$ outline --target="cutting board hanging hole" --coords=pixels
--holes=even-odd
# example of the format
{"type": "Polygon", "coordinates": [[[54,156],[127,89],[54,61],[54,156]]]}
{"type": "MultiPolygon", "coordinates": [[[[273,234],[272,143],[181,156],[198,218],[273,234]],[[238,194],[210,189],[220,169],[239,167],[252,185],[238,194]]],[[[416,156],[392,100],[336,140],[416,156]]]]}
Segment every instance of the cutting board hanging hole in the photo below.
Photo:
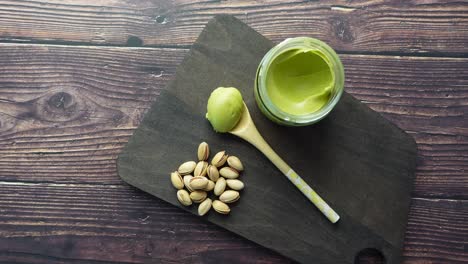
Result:
{"type": "Polygon", "coordinates": [[[365,264],[369,263],[378,264],[386,264],[386,261],[384,256],[382,252],[377,249],[373,248],[366,248],[357,253],[354,263],[357,264],[365,264]]]}

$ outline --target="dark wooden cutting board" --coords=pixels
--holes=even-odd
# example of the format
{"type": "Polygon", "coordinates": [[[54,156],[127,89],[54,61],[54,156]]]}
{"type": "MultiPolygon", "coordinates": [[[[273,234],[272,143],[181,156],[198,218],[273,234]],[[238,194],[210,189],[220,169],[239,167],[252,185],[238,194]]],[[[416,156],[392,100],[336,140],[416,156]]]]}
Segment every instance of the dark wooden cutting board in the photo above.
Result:
{"type": "Polygon", "coordinates": [[[195,160],[198,143],[205,141],[209,143],[213,152],[224,150],[241,158],[246,169],[241,178],[246,184],[239,201],[228,216],[220,215],[212,211],[203,218],[302,263],[353,263],[357,253],[366,248],[374,248],[382,252],[388,263],[399,263],[412,187],[416,153],[416,145],[411,137],[378,114],[346,93],[332,113],[316,125],[298,128],[285,127],[274,124],[264,117],[256,106],[253,94],[253,85],[257,65],[265,53],[273,46],[271,42],[232,16],[218,16],[208,24],[179,68],[173,82],[161,94],[146,115],[118,160],[118,171],[123,180],[136,187],[170,203],[196,214],[197,206],[181,207],[176,198],[176,191],[170,184],[169,174],[181,163],[188,160],[195,160]],[[219,86],[233,86],[240,89],[259,130],[277,153],[316,190],[320,193],[341,216],[341,220],[336,224],[332,224],[254,147],[232,135],[215,133],[204,117],[207,99],[211,91],[219,86]]]}

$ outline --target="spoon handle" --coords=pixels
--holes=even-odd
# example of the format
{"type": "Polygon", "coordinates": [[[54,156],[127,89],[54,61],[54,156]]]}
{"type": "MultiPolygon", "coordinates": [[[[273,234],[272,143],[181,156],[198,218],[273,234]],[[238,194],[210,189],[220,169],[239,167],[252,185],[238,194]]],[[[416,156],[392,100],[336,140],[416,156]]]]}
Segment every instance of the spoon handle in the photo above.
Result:
{"type": "Polygon", "coordinates": [[[289,167],[289,171],[285,175],[312,203],[328,218],[330,222],[335,223],[340,219],[339,215],[311,188],[295,171],[290,168],[289,167]]]}
{"type": "Polygon", "coordinates": [[[254,126],[249,129],[251,130],[248,137],[242,137],[247,141],[253,145],[265,155],[287,178],[310,200],[329,220],[330,222],[335,223],[340,219],[339,215],[300,177],[269,145],[263,138],[259,133],[254,126]]]}

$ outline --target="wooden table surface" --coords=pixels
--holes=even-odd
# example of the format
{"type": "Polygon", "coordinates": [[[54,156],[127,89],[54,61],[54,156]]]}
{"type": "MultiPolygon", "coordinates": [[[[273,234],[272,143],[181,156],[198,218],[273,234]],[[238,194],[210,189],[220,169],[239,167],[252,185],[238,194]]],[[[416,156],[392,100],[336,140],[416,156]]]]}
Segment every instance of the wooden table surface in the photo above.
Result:
{"type": "MultiPolygon", "coordinates": [[[[321,1],[231,0],[196,1],[192,0],[93,0],[0,0],[0,263],[289,263],[284,257],[210,224],[129,186],[119,179],[116,169],[116,158],[149,107],[174,74],[176,68],[208,20],[216,14],[226,13],[234,15],[275,42],[293,36],[312,36],[326,41],[340,54],[346,69],[346,90],[413,136],[418,144],[418,165],[403,254],[405,263],[468,263],[468,3],[460,0],[392,0],[321,1]]],[[[370,255],[360,263],[376,263],[370,255]]]]}

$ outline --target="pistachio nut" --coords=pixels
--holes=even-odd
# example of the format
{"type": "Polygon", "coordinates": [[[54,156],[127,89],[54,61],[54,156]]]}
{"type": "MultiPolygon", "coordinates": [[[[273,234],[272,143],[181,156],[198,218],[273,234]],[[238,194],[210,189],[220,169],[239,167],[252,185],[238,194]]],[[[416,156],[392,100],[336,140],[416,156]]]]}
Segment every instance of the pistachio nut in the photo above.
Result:
{"type": "Polygon", "coordinates": [[[242,190],[244,187],[244,183],[241,181],[237,179],[227,179],[226,182],[227,186],[232,189],[238,191],[242,190]]]}
{"type": "Polygon", "coordinates": [[[218,196],[222,194],[224,191],[226,187],[226,181],[223,177],[219,178],[215,185],[214,190],[214,194],[218,196]]]}
{"type": "Polygon", "coordinates": [[[206,198],[202,203],[201,202],[198,208],[198,214],[201,216],[205,215],[211,208],[212,204],[212,200],[210,198],[206,198]]]}
{"type": "Polygon", "coordinates": [[[171,173],[170,178],[172,184],[176,189],[180,189],[184,188],[184,183],[182,178],[180,174],[176,171],[171,173]]]}
{"type": "Polygon", "coordinates": [[[182,189],[177,191],[177,198],[182,205],[186,206],[190,206],[192,204],[192,200],[190,198],[189,193],[185,190],[182,189]]]}
{"type": "Polygon", "coordinates": [[[242,163],[238,157],[234,156],[229,156],[227,160],[228,165],[232,168],[233,168],[239,172],[244,170],[243,164],[242,163]]]}
{"type": "Polygon", "coordinates": [[[195,191],[191,188],[190,184],[190,180],[194,177],[191,175],[187,175],[183,177],[183,181],[185,186],[188,190],[188,191],[192,192],[195,191]]]}
{"type": "Polygon", "coordinates": [[[189,174],[193,172],[196,166],[196,162],[192,161],[187,161],[179,166],[178,171],[181,175],[185,175],[189,174]]]}
{"type": "Polygon", "coordinates": [[[190,193],[190,195],[189,195],[191,200],[196,203],[200,203],[204,201],[207,197],[207,192],[199,190],[197,190],[195,191],[190,193]]]}
{"type": "Polygon", "coordinates": [[[208,179],[208,184],[206,188],[202,189],[205,191],[209,192],[213,190],[215,186],[215,183],[213,181],[209,180],[208,179]]]}
{"type": "Polygon", "coordinates": [[[214,156],[211,162],[211,164],[217,167],[219,167],[223,166],[226,162],[228,158],[228,156],[225,151],[220,151],[214,156]]]}
{"type": "Polygon", "coordinates": [[[219,178],[219,172],[216,166],[212,165],[209,165],[207,169],[207,174],[211,181],[212,180],[213,182],[217,182],[217,181],[219,178]]]}
{"type": "Polygon", "coordinates": [[[199,145],[198,150],[198,159],[201,161],[206,161],[208,159],[209,155],[209,147],[207,143],[205,142],[203,142],[199,145]]]}
{"type": "Polygon", "coordinates": [[[229,206],[223,202],[218,200],[216,200],[212,202],[212,206],[215,211],[221,214],[229,214],[230,210],[229,206]]]}
{"type": "Polygon", "coordinates": [[[236,170],[230,167],[224,167],[219,170],[220,175],[224,177],[229,179],[233,179],[238,178],[239,174],[240,173],[236,170]]]}
{"type": "Polygon", "coordinates": [[[219,196],[219,200],[225,203],[232,203],[237,201],[238,199],[239,201],[240,196],[239,192],[238,192],[234,190],[228,190],[224,192],[219,196]]]}
{"type": "Polygon", "coordinates": [[[190,187],[194,190],[201,190],[207,187],[209,180],[205,177],[201,176],[197,176],[190,179],[190,187]]]}
{"type": "Polygon", "coordinates": [[[194,176],[205,176],[207,172],[208,163],[205,161],[202,161],[198,162],[194,170],[194,176]]]}

